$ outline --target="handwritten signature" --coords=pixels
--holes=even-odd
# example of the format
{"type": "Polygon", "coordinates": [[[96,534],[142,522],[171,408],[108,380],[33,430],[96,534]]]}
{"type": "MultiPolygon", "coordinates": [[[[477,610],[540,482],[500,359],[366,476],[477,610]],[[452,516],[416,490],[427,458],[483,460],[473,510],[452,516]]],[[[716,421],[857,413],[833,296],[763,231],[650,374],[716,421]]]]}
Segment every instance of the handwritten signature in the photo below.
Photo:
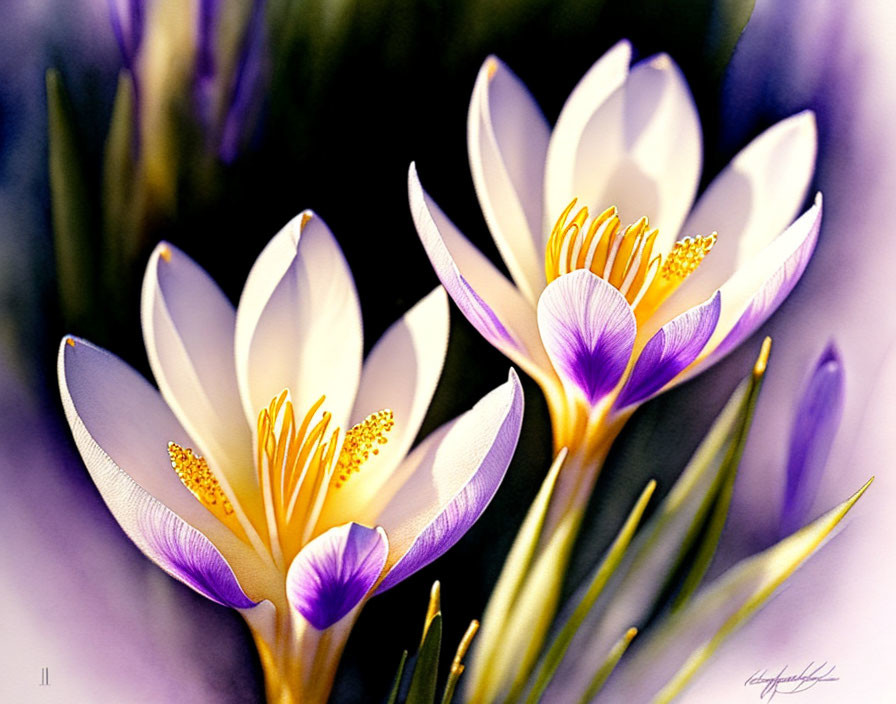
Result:
{"type": "Polygon", "coordinates": [[[839,681],[838,677],[832,676],[836,666],[830,666],[825,662],[817,666],[812,661],[799,674],[786,674],[788,666],[786,664],[777,675],[768,675],[766,670],[757,670],[745,681],[744,686],[755,685],[763,685],[760,695],[761,700],[767,696],[770,703],[776,694],[793,694],[803,692],[823,682],[839,681]]]}

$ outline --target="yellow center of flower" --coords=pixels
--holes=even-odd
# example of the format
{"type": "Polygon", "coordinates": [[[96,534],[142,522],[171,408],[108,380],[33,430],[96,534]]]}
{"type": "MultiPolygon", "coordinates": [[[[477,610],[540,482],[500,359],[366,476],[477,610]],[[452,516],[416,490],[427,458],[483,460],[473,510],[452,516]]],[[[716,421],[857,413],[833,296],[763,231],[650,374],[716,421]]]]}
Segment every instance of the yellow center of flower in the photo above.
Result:
{"type": "Polygon", "coordinates": [[[557,220],[548,240],[545,253],[545,270],[548,283],[563,275],[579,269],[586,269],[601,277],[620,291],[633,308],[639,323],[650,316],[700,264],[717,240],[717,235],[687,237],[677,242],[665,257],[652,253],[659,231],[650,227],[646,216],[622,230],[616,207],[610,207],[589,221],[588,207],[582,207],[572,215],[577,200],[573,199],[557,220]]]}
{"type": "MultiPolygon", "coordinates": [[[[287,391],[282,391],[258,415],[256,431],[256,463],[257,479],[265,514],[266,534],[260,536],[277,562],[287,568],[296,552],[312,537],[328,491],[340,489],[387,441],[387,435],[394,426],[393,412],[387,409],[372,414],[349,430],[340,446],[338,428],[328,434],[332,414],[324,412],[314,421],[325,400],[323,396],[307,411],[300,423],[296,422],[295,410],[287,391]]],[[[205,507],[241,537],[246,538],[230,500],[205,459],[195,454],[192,450],[169,442],[168,451],[174,468],[183,483],[205,507]]]]}

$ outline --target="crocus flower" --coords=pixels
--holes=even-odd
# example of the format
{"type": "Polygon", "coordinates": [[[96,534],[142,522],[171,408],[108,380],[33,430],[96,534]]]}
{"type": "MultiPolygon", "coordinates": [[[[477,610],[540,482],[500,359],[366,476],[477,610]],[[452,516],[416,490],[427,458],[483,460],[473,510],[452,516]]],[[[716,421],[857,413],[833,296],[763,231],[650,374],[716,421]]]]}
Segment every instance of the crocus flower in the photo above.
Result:
{"type": "Polygon", "coordinates": [[[522,409],[521,389],[515,373],[468,412],[435,431],[408,455],[440,374],[447,341],[447,301],[441,289],[429,294],[385,333],[362,364],[361,311],[352,278],[338,245],[321,219],[307,210],[288,224],[264,249],[251,271],[236,311],[206,273],[173,245],[159,244],[149,262],[142,295],[143,336],[160,393],[122,361],[84,341],[68,336],[60,346],[59,376],[64,409],[84,461],[113,515],[139,548],[164,570],[208,598],[241,611],[257,640],[270,701],[320,701],[326,698],[343,645],[362,605],[372,594],[389,588],[446,551],[480,515],[499,485],[518,439],[522,409]]]}
{"type": "MultiPolygon", "coordinates": [[[[588,466],[596,466],[622,422],[639,404],[719,359],[755,330],[788,295],[805,268],[818,236],[822,198],[794,222],[813,172],[816,144],[814,116],[805,112],[774,125],[745,148],[694,203],[702,160],[700,123],[687,86],[674,61],[662,54],[629,67],[631,47],[622,41],[594,64],[569,96],[552,131],[523,83],[494,56],[485,61],[474,88],[468,118],[468,152],[478,199],[495,242],[513,279],[512,284],[462,236],[423,189],[412,165],[409,178],[411,208],[418,232],[439,278],[467,318],[485,338],[531,375],[542,386],[552,414],[555,449],[579,450],[588,466]]],[[[587,497],[594,471],[576,489],[587,497]]]]}
{"type": "Polygon", "coordinates": [[[204,134],[206,149],[226,163],[232,161],[252,130],[265,77],[265,2],[238,3],[215,0],[184,2],[177,0],[108,0],[112,30],[121,54],[123,67],[132,79],[138,151],[141,158],[144,177],[154,198],[162,205],[169,205],[175,197],[172,184],[177,180],[172,176],[179,163],[178,120],[187,111],[204,134]]]}
{"type": "MultiPolygon", "coordinates": [[[[489,57],[478,74],[468,114],[468,152],[476,191],[492,236],[511,276],[512,283],[468,241],[425,192],[412,164],[409,175],[409,200],[417,231],[439,278],[467,319],[485,338],[533,377],[544,391],[553,423],[555,451],[569,450],[551,494],[550,507],[536,544],[545,575],[518,575],[509,562],[494,594],[543,593],[538,614],[521,614],[511,600],[490,623],[486,618],[477,649],[480,663],[488,662],[526,618],[537,619],[517,648],[516,671],[492,675],[492,680],[519,678],[547,630],[559,596],[559,581],[601,464],[614,438],[638,405],[714,363],[757,329],[788,295],[807,266],[817,240],[821,218],[821,195],[795,222],[815,166],[816,136],[814,116],[806,111],[774,125],[741,151],[695,202],[702,161],[701,131],[694,103],[681,72],[669,57],[661,54],[629,67],[632,47],[623,40],[596,62],[570,94],[552,130],[524,84],[498,59],[489,57]]],[[[467,680],[469,691],[479,691],[476,673],[467,680]]]]}

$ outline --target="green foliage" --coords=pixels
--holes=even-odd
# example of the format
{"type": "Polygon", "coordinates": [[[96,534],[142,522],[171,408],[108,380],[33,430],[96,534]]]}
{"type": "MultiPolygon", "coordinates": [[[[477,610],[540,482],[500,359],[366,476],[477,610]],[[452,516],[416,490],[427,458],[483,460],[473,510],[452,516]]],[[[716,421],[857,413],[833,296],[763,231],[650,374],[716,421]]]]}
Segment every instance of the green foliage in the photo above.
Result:
{"type": "MultiPolygon", "coordinates": [[[[410,683],[403,704],[436,704],[436,696],[439,674],[442,633],[442,619],[440,599],[440,583],[434,582],[432,589],[420,647],[410,670],[410,683]]],[[[440,702],[444,704],[451,704],[459,678],[464,670],[462,661],[478,628],[478,622],[473,621],[464,636],[453,659],[440,702]]],[[[404,677],[408,651],[404,651],[386,704],[397,704],[404,677]]]]}
{"type": "MultiPolygon", "coordinates": [[[[548,649],[534,678],[534,683],[527,699],[527,704],[533,704],[538,701],[558,668],[575,635],[611,577],[619,566],[633,537],[656,486],[652,480],[645,488],[613,543],[596,571],[581,600],[548,649]]],[[[612,668],[601,677],[606,679],[612,668]]],[[[602,673],[603,668],[597,672],[602,673]]]]}
{"type": "Polygon", "coordinates": [[[96,322],[91,315],[97,284],[93,262],[95,246],[92,236],[95,231],[92,203],[85,178],[86,169],[79,136],[74,122],[70,100],[58,71],[51,69],[46,72],[49,142],[49,174],[54,242],[60,310],[67,321],[75,321],[81,326],[88,326],[96,322]]]}

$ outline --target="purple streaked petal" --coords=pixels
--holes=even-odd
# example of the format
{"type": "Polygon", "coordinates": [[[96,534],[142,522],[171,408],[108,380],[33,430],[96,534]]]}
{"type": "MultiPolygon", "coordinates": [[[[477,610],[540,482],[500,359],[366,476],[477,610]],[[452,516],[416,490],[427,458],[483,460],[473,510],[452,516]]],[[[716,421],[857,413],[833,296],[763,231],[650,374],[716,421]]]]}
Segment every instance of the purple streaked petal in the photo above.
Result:
{"type": "Polygon", "coordinates": [[[464,535],[487,507],[502,481],[517,444],[522,421],[523,393],[517,374],[511,368],[508,381],[483,398],[474,408],[429,436],[407,460],[407,466],[413,468],[413,473],[385,508],[378,520],[388,529],[392,544],[391,554],[399,556],[378,588],[377,593],[387,590],[442,555],[464,535]]]}
{"type": "MultiPolygon", "coordinates": [[[[445,231],[460,234],[422,188],[413,163],[409,171],[409,197],[413,218],[422,242],[438,277],[449,294],[469,321],[483,337],[500,350],[519,348],[518,343],[492,308],[476,291],[461,272],[445,240],[445,231]]],[[[497,280],[503,276],[493,267],[485,274],[497,280]]]]}
{"type": "Polygon", "coordinates": [[[156,392],[121,361],[80,340],[71,345],[70,338],[62,342],[59,358],[60,387],[64,409],[76,443],[90,474],[110,511],[128,536],[144,554],[169,574],[217,603],[238,608],[255,606],[240,587],[232,570],[208,537],[188,523],[152,494],[142,483],[156,490],[193,521],[218,537],[220,543],[229,547],[240,543],[182,485],[167,463],[166,438],[184,442],[186,435],[156,392]],[[116,408],[105,407],[110,394],[121,398],[116,408]]]}
{"type": "Polygon", "coordinates": [[[689,277],[687,283],[675,295],[675,302],[683,307],[689,307],[705,300],[741,267],[758,254],[800,214],[814,170],[817,145],[817,133],[814,115],[809,111],[804,111],[780,122],[768,129],[744,148],[712,182],[689,215],[680,236],[719,232],[711,253],[689,277]]]}
{"type": "Polygon", "coordinates": [[[230,566],[206,537],[179,518],[169,510],[143,492],[135,491],[136,521],[145,542],[144,552],[169,574],[213,601],[234,608],[250,608],[256,605],[242,590],[230,566]]]}
{"type": "Polygon", "coordinates": [[[188,448],[195,446],[155,389],[121,360],[83,340],[67,337],[60,347],[58,372],[63,407],[75,441],[90,475],[112,514],[132,541],[151,559],[172,575],[197,589],[202,585],[217,585],[213,592],[203,594],[216,600],[234,592],[232,586],[224,586],[228,578],[221,554],[226,554],[229,564],[239,565],[245,588],[254,592],[261,563],[256,553],[200,503],[182,483],[172,469],[166,448],[170,440],[188,448]],[[192,565],[173,545],[179,535],[182,546],[190,544],[203,557],[192,565]]]}
{"type": "Polygon", "coordinates": [[[220,158],[226,163],[231,163],[236,156],[241,143],[251,128],[251,118],[263,79],[264,50],[266,38],[264,16],[265,0],[255,0],[243,40],[227,111],[222,130],[221,142],[218,151],[220,158]]]}
{"type": "Polygon", "coordinates": [[[538,325],[545,348],[555,369],[565,384],[579,390],[592,407],[616,386],[625,371],[632,352],[636,334],[636,320],[628,302],[616,288],[588,270],[577,270],[556,279],[547,286],[538,303],[538,325]]]}
{"type": "Polygon", "coordinates": [[[834,436],[841,419],[844,401],[844,371],[836,346],[832,342],[818,360],[798,405],[791,432],[787,470],[786,489],[781,513],[780,536],[784,537],[802,527],[817,493],[834,436]]]}
{"type": "Polygon", "coordinates": [[[388,556],[388,540],[382,528],[369,528],[356,523],[348,523],[329,530],[308,543],[294,559],[287,574],[286,589],[290,604],[316,629],[325,630],[346,616],[361,602],[379,578],[388,556]]]}
{"type": "MultiPolygon", "coordinates": [[[[822,201],[819,193],[815,204],[754,259],[756,267],[751,267],[738,273],[722,287],[724,306],[730,301],[749,298],[736,321],[729,329],[725,337],[711,353],[705,364],[711,364],[724,356],[755,331],[780,305],[792,290],[803,273],[815,249],[822,220],[822,201]],[[782,262],[774,271],[766,273],[766,267],[777,261],[782,262]],[[756,277],[758,273],[762,278],[757,287],[756,277]]],[[[724,333],[723,323],[719,324],[717,334],[724,333]]]]}
{"type": "Polygon", "coordinates": [[[664,325],[647,343],[639,356],[632,372],[615,403],[615,408],[623,408],[629,405],[642,402],[658,392],[696,359],[714,332],[721,310],[721,294],[717,291],[713,297],[701,305],[686,311],[664,325]]]}
{"type": "Polygon", "coordinates": [[[469,321],[485,339],[522,368],[544,388],[555,385],[557,380],[541,341],[532,304],[485,256],[474,247],[443,213],[423,189],[418,178],[415,166],[411,164],[408,177],[409,200],[412,214],[419,236],[436,273],[446,290],[469,321]]]}

